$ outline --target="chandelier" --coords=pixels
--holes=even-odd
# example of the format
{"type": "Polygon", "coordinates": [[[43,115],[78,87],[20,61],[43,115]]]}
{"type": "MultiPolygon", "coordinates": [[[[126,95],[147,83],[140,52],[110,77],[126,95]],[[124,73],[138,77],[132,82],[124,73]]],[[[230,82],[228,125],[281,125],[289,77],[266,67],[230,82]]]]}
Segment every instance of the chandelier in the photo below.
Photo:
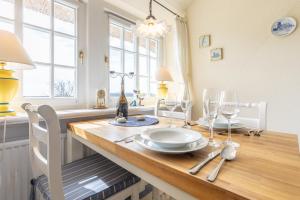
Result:
{"type": "Polygon", "coordinates": [[[153,1],[170,12],[174,14],[179,17],[181,17],[180,16],[163,5],[157,1],[155,0],[150,0],[149,7],[149,11],[150,13],[148,17],[142,22],[137,22],[136,28],[136,32],[138,36],[144,37],[157,38],[161,37],[165,37],[168,32],[170,31],[170,26],[168,26],[165,20],[157,20],[152,14],[152,3],[153,1]]]}

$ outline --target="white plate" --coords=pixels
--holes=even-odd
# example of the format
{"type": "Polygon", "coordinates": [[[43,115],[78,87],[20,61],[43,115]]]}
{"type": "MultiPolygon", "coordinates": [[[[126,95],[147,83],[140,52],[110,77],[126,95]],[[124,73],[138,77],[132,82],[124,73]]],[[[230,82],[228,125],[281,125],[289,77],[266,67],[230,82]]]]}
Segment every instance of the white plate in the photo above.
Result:
{"type": "Polygon", "coordinates": [[[153,143],[162,147],[169,148],[175,148],[184,146],[190,143],[196,142],[202,138],[202,134],[198,132],[191,130],[183,128],[152,128],[154,129],[149,129],[144,131],[141,135],[142,138],[152,142],[153,143]]]}
{"type": "Polygon", "coordinates": [[[208,139],[203,137],[202,138],[202,139],[196,142],[188,144],[184,146],[176,148],[164,148],[151,142],[151,141],[146,140],[139,135],[136,135],[134,139],[136,143],[143,147],[144,148],[155,152],[167,154],[180,154],[192,152],[205,148],[208,144],[208,139]]]}
{"type": "MultiPolygon", "coordinates": [[[[214,125],[214,129],[217,130],[227,130],[228,128],[228,124],[221,124],[215,123],[214,125]]],[[[197,124],[204,127],[208,129],[209,127],[208,122],[202,118],[201,118],[197,121],[196,122],[197,124]]],[[[231,129],[234,130],[244,128],[244,125],[240,123],[234,123],[231,125],[231,129]]]]}
{"type": "MultiPolygon", "coordinates": [[[[218,117],[215,121],[215,123],[213,123],[219,126],[228,126],[228,120],[223,117],[218,117]]],[[[236,119],[232,119],[231,122],[232,125],[240,123],[240,121],[236,119]]]]}

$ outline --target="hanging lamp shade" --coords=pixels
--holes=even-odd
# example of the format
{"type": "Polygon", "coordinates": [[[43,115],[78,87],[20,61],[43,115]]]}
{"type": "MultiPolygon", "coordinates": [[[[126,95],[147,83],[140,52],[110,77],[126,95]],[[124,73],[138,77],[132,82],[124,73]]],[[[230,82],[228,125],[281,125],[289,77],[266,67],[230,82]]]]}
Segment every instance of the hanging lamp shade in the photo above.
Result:
{"type": "Polygon", "coordinates": [[[170,27],[167,24],[165,20],[157,20],[152,14],[152,0],[150,0],[149,10],[150,12],[149,16],[142,22],[137,22],[136,30],[136,34],[141,37],[147,37],[154,38],[165,37],[168,32],[170,31],[170,27]]]}
{"type": "Polygon", "coordinates": [[[136,31],[137,31],[137,35],[141,37],[147,37],[154,38],[165,37],[169,31],[170,29],[170,28],[164,20],[158,21],[157,19],[150,17],[152,18],[148,18],[143,22],[137,22],[137,26],[136,31]]]}

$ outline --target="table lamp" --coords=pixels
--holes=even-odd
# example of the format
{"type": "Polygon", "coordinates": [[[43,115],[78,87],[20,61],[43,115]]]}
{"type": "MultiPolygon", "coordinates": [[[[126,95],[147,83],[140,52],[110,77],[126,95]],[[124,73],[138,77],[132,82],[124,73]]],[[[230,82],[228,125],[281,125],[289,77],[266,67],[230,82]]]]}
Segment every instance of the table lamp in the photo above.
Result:
{"type": "Polygon", "coordinates": [[[9,109],[9,103],[15,96],[17,92],[19,84],[19,80],[13,76],[14,70],[21,69],[21,70],[26,69],[33,69],[35,68],[33,63],[23,47],[21,43],[16,36],[12,33],[0,29],[0,116],[12,116],[16,115],[15,111],[9,109]]]}
{"type": "Polygon", "coordinates": [[[173,81],[173,80],[169,71],[167,67],[160,67],[156,72],[155,77],[156,75],[156,80],[161,82],[160,83],[158,89],[158,94],[159,98],[165,99],[167,97],[168,91],[167,85],[163,82],[166,81],[173,81]]]}

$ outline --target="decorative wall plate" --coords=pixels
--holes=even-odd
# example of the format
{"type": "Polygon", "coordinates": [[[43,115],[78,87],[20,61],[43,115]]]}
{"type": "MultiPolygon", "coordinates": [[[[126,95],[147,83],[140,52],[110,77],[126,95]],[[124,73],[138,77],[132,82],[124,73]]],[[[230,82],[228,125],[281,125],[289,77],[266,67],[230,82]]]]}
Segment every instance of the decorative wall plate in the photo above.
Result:
{"type": "Polygon", "coordinates": [[[278,36],[287,36],[294,32],[297,26],[297,23],[295,19],[291,17],[284,17],[274,22],[271,29],[273,35],[278,36]]]}

